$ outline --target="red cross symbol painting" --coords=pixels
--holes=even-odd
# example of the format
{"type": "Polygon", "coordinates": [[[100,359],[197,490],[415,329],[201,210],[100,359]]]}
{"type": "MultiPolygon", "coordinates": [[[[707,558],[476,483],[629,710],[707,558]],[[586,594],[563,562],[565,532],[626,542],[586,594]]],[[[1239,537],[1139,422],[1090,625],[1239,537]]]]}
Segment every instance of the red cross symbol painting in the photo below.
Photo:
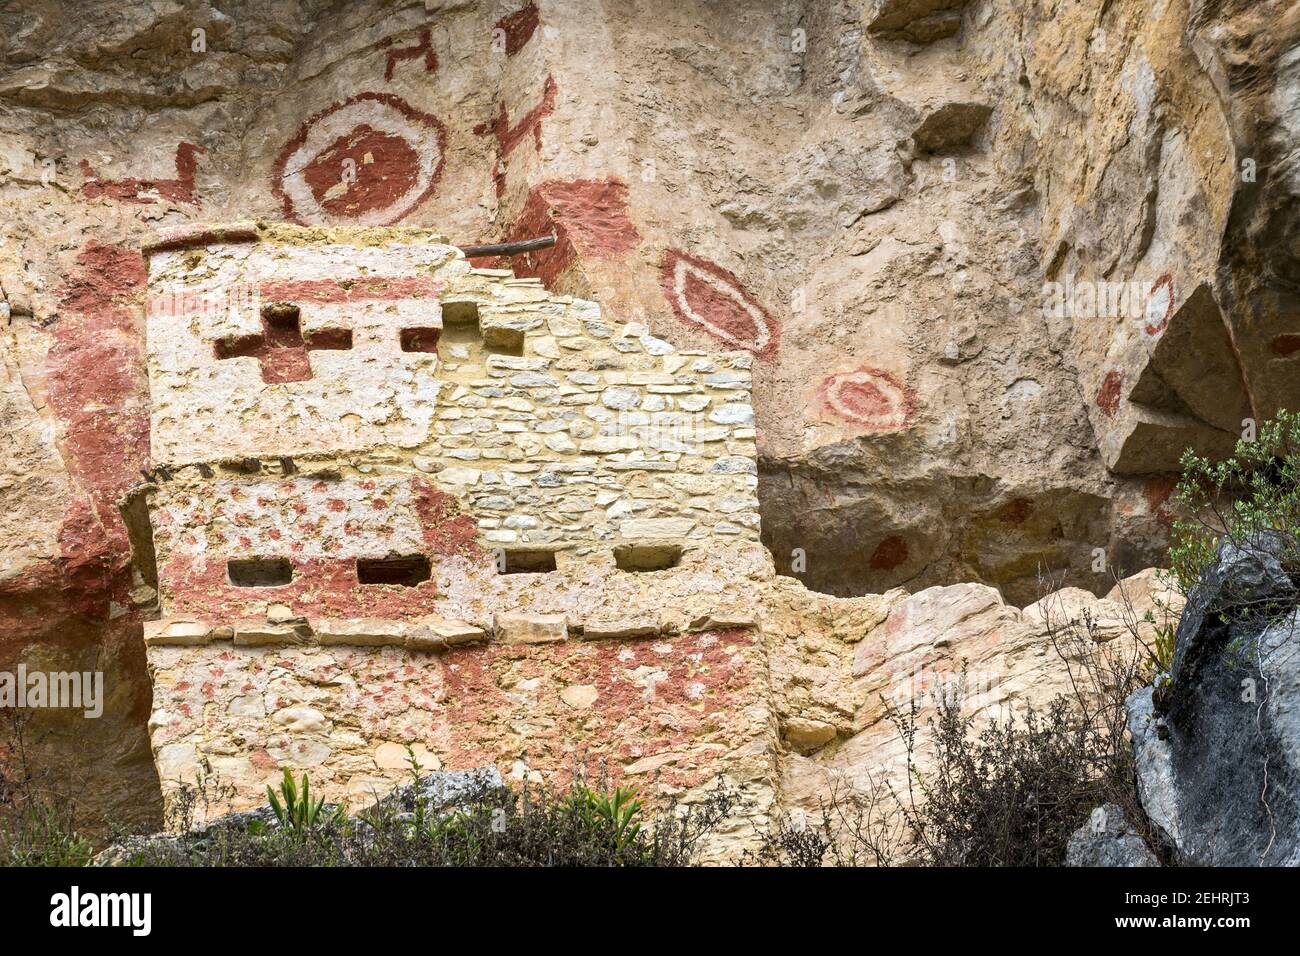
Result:
{"type": "Polygon", "coordinates": [[[394,94],[365,92],[335,104],[309,118],[281,152],[274,166],[272,187],[289,221],[313,225],[341,221],[364,226],[390,225],[402,219],[434,193],[445,162],[446,129],[438,119],[415,109],[394,94]]]}

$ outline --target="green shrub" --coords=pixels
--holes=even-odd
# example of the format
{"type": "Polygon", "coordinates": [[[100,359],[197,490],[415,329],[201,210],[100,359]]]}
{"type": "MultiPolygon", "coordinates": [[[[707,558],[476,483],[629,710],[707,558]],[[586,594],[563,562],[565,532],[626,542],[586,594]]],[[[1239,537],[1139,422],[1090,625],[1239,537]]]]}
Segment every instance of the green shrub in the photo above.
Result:
{"type": "Polygon", "coordinates": [[[1283,410],[1272,420],[1262,424],[1254,441],[1240,439],[1232,456],[1217,464],[1188,450],[1182,457],[1182,477],[1174,494],[1181,511],[1173,526],[1168,560],[1183,591],[1189,592],[1203,569],[1213,561],[1219,542],[1225,538],[1242,542],[1267,534],[1284,567],[1295,576],[1300,570],[1300,415],[1283,410]]]}
{"type": "Polygon", "coordinates": [[[313,803],[310,797],[310,786],[308,776],[304,773],[301,779],[301,784],[295,784],[292,774],[288,768],[284,768],[279,798],[269,785],[267,791],[268,803],[281,826],[289,830],[302,831],[310,829],[323,823],[329,816],[325,811],[325,799],[321,798],[313,803]]]}
{"type": "MultiPolygon", "coordinates": [[[[408,814],[387,800],[356,816],[318,811],[314,824],[273,826],[237,820],[168,840],[155,840],[134,849],[125,861],[131,865],[202,866],[684,866],[697,862],[702,843],[734,810],[738,801],[729,788],[719,785],[699,803],[688,808],[670,805],[649,809],[628,788],[607,789],[576,781],[563,792],[536,785],[497,787],[483,785],[460,798],[455,806],[419,808],[408,814]]],[[[310,787],[305,783],[294,787],[294,800],[301,806],[310,787]]],[[[286,793],[272,801],[288,813],[286,793]]]]}

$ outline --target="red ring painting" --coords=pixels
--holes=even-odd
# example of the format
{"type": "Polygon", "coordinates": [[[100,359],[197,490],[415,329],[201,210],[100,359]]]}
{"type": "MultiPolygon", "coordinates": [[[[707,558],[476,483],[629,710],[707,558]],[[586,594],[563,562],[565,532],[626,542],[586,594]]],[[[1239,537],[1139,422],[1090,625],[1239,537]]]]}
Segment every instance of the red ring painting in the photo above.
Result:
{"type": "Polygon", "coordinates": [[[778,349],[780,328],[767,312],[742,287],[733,274],[715,263],[668,248],[661,269],[661,282],[664,293],[675,314],[683,321],[697,326],[729,346],[750,351],[761,357],[769,357],[778,349]]]}
{"type": "Polygon", "coordinates": [[[915,413],[915,398],[911,391],[890,373],[879,369],[864,366],[853,370],[836,373],[826,378],[817,391],[817,399],[821,410],[865,431],[876,432],[900,431],[910,426],[915,413]]]}
{"type": "Polygon", "coordinates": [[[365,226],[389,225],[401,220],[434,193],[445,163],[446,126],[431,115],[416,110],[399,97],[388,93],[365,92],[333,105],[311,116],[283,149],[274,166],[272,187],[289,222],[315,225],[339,221],[365,226]]]}

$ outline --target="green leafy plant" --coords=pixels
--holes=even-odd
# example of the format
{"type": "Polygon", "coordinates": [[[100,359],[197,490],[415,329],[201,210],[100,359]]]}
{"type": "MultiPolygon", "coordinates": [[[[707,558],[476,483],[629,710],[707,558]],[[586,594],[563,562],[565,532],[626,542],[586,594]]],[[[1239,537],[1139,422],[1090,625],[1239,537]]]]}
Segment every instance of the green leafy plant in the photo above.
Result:
{"type": "MultiPolygon", "coordinates": [[[[741,798],[721,779],[712,791],[699,794],[690,805],[642,805],[631,789],[610,792],[598,782],[589,788],[583,780],[557,792],[542,784],[511,787],[485,780],[454,796],[450,803],[430,803],[424,828],[415,827],[412,801],[423,797],[384,802],[353,817],[317,811],[319,825],[301,830],[286,826],[251,827],[236,819],[142,844],[113,861],[113,865],[172,866],[449,866],[682,867],[701,862],[707,838],[732,816],[741,798]]],[[[290,804],[302,805],[302,788],[294,784],[292,801],[281,792],[274,798],[286,813],[290,804]]]]}
{"type": "Polygon", "coordinates": [[[1273,419],[1261,425],[1254,440],[1240,439],[1231,458],[1215,463],[1188,450],[1181,459],[1182,475],[1175,494],[1181,513],[1173,524],[1169,560],[1182,591],[1189,592],[1204,568],[1212,562],[1222,539],[1245,542],[1266,534],[1284,568],[1294,575],[1300,570],[1300,415],[1283,410],[1273,419]]]}
{"type": "Polygon", "coordinates": [[[1176,629],[1173,623],[1167,621],[1161,624],[1156,623],[1152,614],[1148,611],[1146,617],[1149,623],[1154,624],[1154,638],[1150,651],[1153,663],[1159,671],[1169,672],[1172,668],[1175,646],[1176,629]]]}
{"type": "Polygon", "coordinates": [[[308,776],[304,772],[299,785],[295,782],[289,769],[284,768],[280,788],[282,801],[271,787],[267,787],[268,801],[282,827],[297,831],[307,830],[339,815],[342,809],[328,815],[325,811],[325,798],[313,802],[310,795],[308,776]]]}
{"type": "Polygon", "coordinates": [[[569,796],[585,823],[593,827],[606,830],[612,839],[616,849],[622,851],[636,842],[641,834],[641,825],[638,818],[643,809],[643,803],[636,798],[636,790],[626,787],[617,787],[611,795],[580,785],[576,785],[569,796]]]}

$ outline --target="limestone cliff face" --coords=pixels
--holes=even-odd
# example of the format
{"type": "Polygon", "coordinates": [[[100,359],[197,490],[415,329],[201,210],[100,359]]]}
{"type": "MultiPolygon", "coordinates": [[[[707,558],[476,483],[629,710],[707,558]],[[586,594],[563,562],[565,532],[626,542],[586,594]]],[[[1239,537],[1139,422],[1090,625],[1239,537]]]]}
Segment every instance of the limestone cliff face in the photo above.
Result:
{"type": "MultiPolygon", "coordinates": [[[[169,226],[255,217],[327,226],[432,226],[458,243],[556,234],[557,246],[511,264],[555,293],[597,300],[610,323],[637,322],[677,348],[751,351],[763,537],[777,565],[815,591],[855,596],[973,581],[999,589],[1010,606],[1036,601],[1040,567],[1094,593],[1160,557],[1177,454],[1186,446],[1223,451],[1250,420],[1297,404],[1300,136],[1300,8],[1283,0],[1084,0],[632,2],[589,0],[153,3],[22,0],[0,9],[0,291],[4,305],[0,420],[9,450],[0,466],[0,664],[108,670],[109,711],[90,726],[47,719],[53,753],[91,752],[89,788],[148,816],[158,795],[144,727],[150,699],[140,632],[156,601],[118,505],[149,465],[141,245],[169,226]]],[[[805,751],[833,725],[841,736],[861,730],[860,719],[801,713],[796,695],[784,718],[805,751]]]]}

